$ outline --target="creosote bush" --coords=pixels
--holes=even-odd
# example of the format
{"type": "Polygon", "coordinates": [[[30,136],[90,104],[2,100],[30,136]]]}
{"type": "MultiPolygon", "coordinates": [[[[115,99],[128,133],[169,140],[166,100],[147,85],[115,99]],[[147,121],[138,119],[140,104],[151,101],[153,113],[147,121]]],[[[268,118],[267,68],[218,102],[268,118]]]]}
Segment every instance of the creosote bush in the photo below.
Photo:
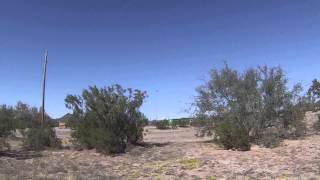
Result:
{"type": "MultiPolygon", "coordinates": [[[[170,129],[170,125],[169,120],[160,120],[156,122],[156,128],[159,129],[170,129]]],[[[176,126],[176,125],[177,124],[173,125],[176,126]]]]}
{"type": "Polygon", "coordinates": [[[31,128],[27,129],[25,133],[25,138],[23,141],[23,146],[28,150],[33,150],[37,151],[39,150],[43,150],[46,148],[59,148],[61,147],[61,143],[60,139],[57,138],[54,130],[50,125],[48,122],[43,122],[45,123],[41,124],[38,122],[34,122],[31,128]]]}
{"type": "Polygon", "coordinates": [[[172,128],[173,129],[177,129],[179,127],[188,127],[190,124],[190,119],[188,118],[179,118],[181,119],[176,119],[166,120],[168,119],[155,121],[153,123],[156,127],[158,129],[168,129],[172,128]]]}
{"type": "Polygon", "coordinates": [[[28,149],[35,150],[40,150],[46,147],[51,147],[59,145],[57,138],[55,137],[55,133],[50,126],[52,126],[51,119],[46,113],[45,117],[47,121],[44,128],[37,126],[37,122],[39,122],[40,114],[37,108],[33,107],[19,101],[15,106],[0,105],[0,149],[4,148],[10,148],[8,143],[6,141],[9,136],[14,136],[17,130],[21,132],[24,137],[23,141],[24,146],[28,149]]]}
{"type": "Polygon", "coordinates": [[[234,119],[227,119],[217,123],[217,127],[215,130],[215,141],[216,141],[222,145],[227,149],[235,149],[245,151],[250,149],[249,133],[248,133],[246,128],[235,122],[234,123],[234,119]]]}
{"type": "Polygon", "coordinates": [[[269,68],[265,66],[246,70],[243,74],[231,69],[226,65],[222,70],[211,70],[209,81],[197,89],[198,95],[195,102],[196,112],[196,119],[194,123],[198,122],[199,129],[202,133],[209,132],[214,135],[214,139],[227,149],[250,150],[250,143],[257,143],[268,147],[272,147],[278,144],[281,139],[286,138],[295,138],[305,134],[305,126],[302,121],[304,116],[305,97],[300,95],[302,89],[300,84],[295,85],[292,90],[288,90],[287,85],[287,80],[283,71],[280,67],[275,67],[269,68]]]}
{"type": "Polygon", "coordinates": [[[125,152],[127,145],[139,143],[143,137],[143,128],[146,121],[145,117],[139,110],[146,96],[146,93],[139,90],[124,89],[119,85],[114,85],[107,87],[98,89],[96,86],[90,87],[86,90],[83,91],[82,96],[68,95],[65,100],[66,104],[66,107],[73,110],[73,118],[72,129],[74,129],[72,136],[77,144],[82,147],[89,148],[95,148],[97,151],[105,153],[121,153],[125,152]]]}
{"type": "Polygon", "coordinates": [[[173,119],[173,121],[176,121],[177,126],[182,127],[188,127],[190,124],[190,119],[188,118],[182,118],[178,119],[173,119]]]}
{"type": "Polygon", "coordinates": [[[178,120],[174,119],[172,119],[171,122],[171,128],[173,129],[177,129],[178,127],[178,120]]]}

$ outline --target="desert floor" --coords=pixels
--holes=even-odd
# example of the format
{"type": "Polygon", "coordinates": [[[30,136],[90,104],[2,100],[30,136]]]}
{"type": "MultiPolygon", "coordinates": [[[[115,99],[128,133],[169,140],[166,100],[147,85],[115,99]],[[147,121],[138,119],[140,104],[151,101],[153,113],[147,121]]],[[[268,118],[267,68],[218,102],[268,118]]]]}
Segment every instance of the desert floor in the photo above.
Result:
{"type": "Polygon", "coordinates": [[[153,127],[148,127],[145,129],[144,146],[130,147],[127,153],[112,156],[99,154],[92,150],[86,150],[78,151],[69,146],[68,140],[70,137],[70,130],[57,129],[58,136],[63,139],[65,148],[61,150],[48,150],[40,152],[29,152],[19,151],[19,141],[15,140],[10,143],[16,151],[4,152],[0,153],[0,179],[94,179],[320,179],[320,135],[311,135],[299,140],[287,140],[281,143],[279,147],[271,149],[260,147],[253,145],[250,151],[245,152],[225,150],[210,142],[210,138],[198,138],[194,136],[195,132],[194,128],[179,128],[175,130],[158,130],[153,127]]]}

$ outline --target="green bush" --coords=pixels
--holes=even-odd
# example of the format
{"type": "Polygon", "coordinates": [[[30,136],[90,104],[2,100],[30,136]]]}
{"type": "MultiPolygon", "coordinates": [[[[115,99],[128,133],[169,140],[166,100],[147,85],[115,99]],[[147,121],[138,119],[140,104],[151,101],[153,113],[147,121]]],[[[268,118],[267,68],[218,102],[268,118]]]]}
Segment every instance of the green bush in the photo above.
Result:
{"type": "Polygon", "coordinates": [[[179,127],[185,127],[189,126],[190,122],[190,120],[186,118],[182,118],[178,119],[164,120],[162,120],[154,122],[155,126],[159,129],[169,129],[171,127],[173,129],[177,129],[179,127]]]}
{"type": "Polygon", "coordinates": [[[170,125],[169,120],[160,120],[156,122],[156,128],[159,129],[170,129],[170,125]]]}
{"type": "Polygon", "coordinates": [[[84,90],[81,96],[68,95],[65,100],[67,108],[73,109],[73,122],[70,124],[74,130],[72,134],[76,144],[83,147],[90,148],[95,148],[97,151],[105,153],[124,153],[128,144],[135,144],[141,141],[143,137],[143,127],[146,121],[146,118],[139,110],[146,96],[146,93],[138,90],[124,89],[119,85],[113,85],[111,86],[99,89],[95,86],[91,87],[87,90],[84,90]]]}
{"type": "Polygon", "coordinates": [[[180,119],[175,119],[177,123],[178,126],[181,127],[188,127],[190,124],[190,119],[186,118],[182,118],[180,119]]]}
{"type": "Polygon", "coordinates": [[[195,127],[196,131],[195,136],[200,137],[208,136],[212,136],[213,135],[213,131],[214,127],[213,119],[209,117],[206,115],[200,115],[198,114],[196,118],[194,118],[190,124],[191,126],[195,127]]]}
{"type": "Polygon", "coordinates": [[[49,127],[52,125],[51,118],[47,114],[45,115],[46,121],[42,128],[39,124],[40,113],[37,108],[33,107],[19,101],[14,107],[3,105],[0,106],[0,148],[5,146],[9,147],[6,140],[9,135],[14,135],[15,130],[19,130],[26,138],[24,140],[24,145],[27,149],[38,150],[44,149],[46,147],[51,147],[59,145],[57,138],[55,136],[55,132],[49,127]]]}
{"type": "Polygon", "coordinates": [[[10,148],[9,144],[7,142],[7,138],[12,132],[13,129],[14,131],[14,110],[12,107],[4,105],[1,105],[0,108],[0,150],[2,150],[6,148],[10,148]]]}
{"type": "Polygon", "coordinates": [[[13,123],[14,117],[14,109],[12,107],[4,105],[1,105],[0,108],[0,138],[6,139],[5,138],[9,135],[10,135],[12,130],[14,130],[14,121],[13,123]]]}
{"type": "Polygon", "coordinates": [[[251,145],[250,144],[250,139],[248,130],[243,126],[235,119],[228,117],[228,118],[223,120],[216,124],[214,128],[215,134],[215,141],[222,145],[226,149],[231,149],[245,151],[250,150],[251,145]]]}
{"type": "Polygon", "coordinates": [[[177,129],[178,127],[178,121],[176,119],[172,119],[174,120],[171,120],[171,128],[173,129],[177,129]]]}
{"type": "MultiPolygon", "coordinates": [[[[271,148],[275,147],[279,145],[281,139],[280,138],[280,133],[278,129],[279,128],[274,127],[270,127],[270,128],[265,129],[262,134],[262,135],[258,140],[258,144],[260,144],[266,147],[271,148]]],[[[283,131],[283,133],[286,133],[286,131],[283,131]]]]}
{"type": "Polygon", "coordinates": [[[307,95],[308,94],[313,106],[313,111],[315,111],[320,110],[320,81],[319,81],[316,79],[315,78],[312,82],[312,84],[308,90],[308,91],[307,95]]]}
{"type": "MultiPolygon", "coordinates": [[[[13,121],[14,121],[14,125],[15,129],[23,129],[32,127],[33,122],[41,117],[40,113],[37,108],[33,107],[31,107],[27,104],[23,103],[19,101],[14,108],[14,111],[15,117],[13,121]]],[[[51,118],[47,115],[46,114],[46,119],[48,120],[51,118]]]]}
{"type": "Polygon", "coordinates": [[[61,147],[61,143],[59,139],[56,136],[54,129],[50,127],[50,126],[46,121],[43,125],[39,124],[41,123],[35,122],[32,128],[27,129],[25,133],[25,137],[23,141],[23,146],[28,150],[36,150],[34,151],[43,150],[46,148],[59,148],[61,147]]]}
{"type": "Polygon", "coordinates": [[[219,141],[227,148],[231,148],[248,149],[248,142],[254,142],[268,146],[272,146],[274,139],[275,143],[280,138],[296,138],[305,134],[305,126],[302,120],[308,103],[305,98],[300,95],[302,88],[300,84],[295,85],[291,91],[287,89],[287,80],[283,70],[279,67],[269,68],[265,66],[246,70],[243,74],[231,69],[226,65],[222,70],[211,70],[209,81],[197,89],[198,95],[195,102],[196,112],[196,119],[200,120],[197,126],[204,131],[212,132],[219,137],[219,141]],[[277,128],[276,133],[268,129],[277,128]],[[237,136],[233,134],[239,135],[239,140],[233,139],[237,136]]]}

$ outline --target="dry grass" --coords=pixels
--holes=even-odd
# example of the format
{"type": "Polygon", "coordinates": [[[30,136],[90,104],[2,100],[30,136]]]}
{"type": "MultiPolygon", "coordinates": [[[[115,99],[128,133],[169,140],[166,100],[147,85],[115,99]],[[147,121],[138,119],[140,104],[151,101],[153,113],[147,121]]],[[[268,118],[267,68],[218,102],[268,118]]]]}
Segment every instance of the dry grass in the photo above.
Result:
{"type": "MultiPolygon", "coordinates": [[[[20,152],[11,155],[3,154],[0,158],[0,179],[71,179],[179,179],[279,179],[307,179],[311,178],[320,179],[320,135],[313,135],[300,140],[288,140],[283,142],[280,147],[269,149],[256,146],[253,146],[251,151],[246,152],[234,151],[226,151],[207,141],[210,138],[198,138],[194,136],[195,131],[191,128],[180,128],[176,130],[158,130],[152,127],[148,127],[146,132],[145,141],[145,146],[139,146],[130,148],[129,153],[112,156],[101,155],[93,150],[89,150],[77,151],[72,149],[54,150],[50,150],[44,151],[37,155],[33,152],[23,152],[27,155],[18,157],[20,152]]],[[[59,137],[63,138],[66,146],[71,146],[68,140],[70,131],[64,130],[58,132],[59,137]]],[[[19,144],[15,142],[10,143],[19,144]]]]}

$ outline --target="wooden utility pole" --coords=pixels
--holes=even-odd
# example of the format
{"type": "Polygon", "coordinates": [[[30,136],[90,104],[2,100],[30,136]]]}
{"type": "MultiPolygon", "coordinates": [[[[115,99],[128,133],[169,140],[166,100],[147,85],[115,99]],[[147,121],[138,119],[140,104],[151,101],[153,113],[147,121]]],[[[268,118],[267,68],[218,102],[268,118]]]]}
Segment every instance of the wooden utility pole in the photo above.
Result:
{"type": "Polygon", "coordinates": [[[41,111],[42,115],[41,123],[42,125],[45,119],[45,96],[46,80],[46,71],[47,67],[48,51],[46,51],[45,54],[45,59],[43,67],[43,74],[42,89],[42,105],[41,109],[42,113],[41,111]]]}

